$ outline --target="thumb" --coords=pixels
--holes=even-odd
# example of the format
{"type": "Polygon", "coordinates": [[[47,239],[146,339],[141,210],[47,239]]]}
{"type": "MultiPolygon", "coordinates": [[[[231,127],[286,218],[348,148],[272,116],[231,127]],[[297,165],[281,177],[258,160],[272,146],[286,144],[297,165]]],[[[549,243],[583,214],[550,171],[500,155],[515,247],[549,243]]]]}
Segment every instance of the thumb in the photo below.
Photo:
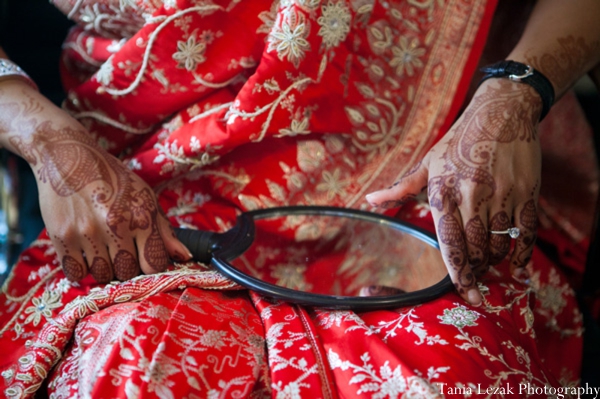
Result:
{"type": "Polygon", "coordinates": [[[409,172],[391,186],[387,188],[367,194],[366,199],[372,207],[390,208],[399,207],[408,201],[413,199],[426,188],[427,184],[428,171],[425,165],[425,159],[413,167],[409,172]]]}

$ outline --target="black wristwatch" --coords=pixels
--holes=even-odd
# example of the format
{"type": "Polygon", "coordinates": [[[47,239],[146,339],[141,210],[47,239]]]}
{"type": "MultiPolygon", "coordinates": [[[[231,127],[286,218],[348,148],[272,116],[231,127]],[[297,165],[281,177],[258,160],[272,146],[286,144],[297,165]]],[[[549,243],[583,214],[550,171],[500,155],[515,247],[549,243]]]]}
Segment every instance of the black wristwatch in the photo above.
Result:
{"type": "Polygon", "coordinates": [[[485,74],[480,83],[490,78],[499,78],[497,77],[507,78],[514,81],[528,84],[536,90],[542,99],[542,112],[540,117],[540,121],[546,116],[554,102],[555,93],[552,84],[547,77],[529,65],[509,60],[505,60],[484,67],[480,69],[485,74]]]}

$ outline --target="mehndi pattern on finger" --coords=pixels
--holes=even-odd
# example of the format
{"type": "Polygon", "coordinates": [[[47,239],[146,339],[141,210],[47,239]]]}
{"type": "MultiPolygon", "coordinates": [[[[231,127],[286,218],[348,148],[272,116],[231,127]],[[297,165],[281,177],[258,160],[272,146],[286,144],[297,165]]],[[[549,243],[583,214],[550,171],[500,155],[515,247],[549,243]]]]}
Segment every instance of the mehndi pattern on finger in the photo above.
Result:
{"type": "MultiPolygon", "coordinates": [[[[489,241],[490,254],[489,257],[489,264],[495,265],[501,262],[508,254],[510,250],[510,246],[511,242],[510,237],[506,235],[490,234],[489,241]]],[[[504,211],[500,211],[493,216],[490,220],[489,229],[492,231],[501,231],[510,228],[511,224],[509,215],[504,211]]]]}
{"type": "Polygon", "coordinates": [[[64,272],[67,278],[72,281],[79,281],[85,277],[85,273],[86,269],[85,266],[78,261],[73,256],[66,254],[68,255],[63,256],[62,263],[64,272]]]}
{"type": "Polygon", "coordinates": [[[107,261],[107,260],[101,257],[97,256],[93,258],[90,267],[90,272],[97,282],[102,283],[107,283],[111,281],[113,274],[111,269],[111,265],[107,261]]]}
{"type": "Polygon", "coordinates": [[[152,268],[157,271],[164,271],[169,262],[169,258],[164,246],[163,241],[160,235],[156,224],[153,224],[150,236],[148,237],[144,246],[143,254],[145,259],[152,268]]]}
{"type": "Polygon", "coordinates": [[[128,251],[122,249],[118,251],[113,260],[115,274],[118,280],[125,281],[131,279],[139,274],[139,264],[136,258],[128,251]]]}
{"type": "MultiPolygon", "coordinates": [[[[67,126],[58,128],[50,121],[38,123],[33,115],[44,109],[40,103],[28,96],[22,104],[13,103],[3,104],[0,112],[13,112],[15,116],[11,120],[11,124],[28,124],[35,129],[28,141],[18,137],[9,137],[10,142],[26,157],[30,164],[38,166],[37,172],[39,180],[44,183],[48,183],[54,192],[61,197],[70,197],[93,183],[90,200],[96,210],[102,213],[106,209],[105,223],[108,228],[105,232],[115,245],[128,233],[148,235],[144,248],[140,250],[151,267],[162,271],[168,264],[168,257],[157,226],[158,207],[154,194],[144,183],[138,182],[120,161],[104,152],[87,132],[67,126]],[[12,123],[20,114],[27,115],[28,119],[12,123]]],[[[134,277],[139,269],[137,261],[130,252],[116,256],[115,272],[120,279],[124,276],[134,277]]],[[[74,270],[73,261],[69,260],[69,266],[74,270]]],[[[3,128],[0,133],[10,127],[3,128]]]]}
{"type": "Polygon", "coordinates": [[[447,246],[442,248],[442,253],[448,264],[450,264],[457,274],[458,281],[454,283],[457,290],[461,295],[466,293],[464,287],[469,287],[473,285],[474,281],[474,276],[467,264],[467,257],[464,238],[461,226],[459,222],[453,215],[445,214],[440,218],[439,225],[439,241],[447,246]]]}
{"type": "Polygon", "coordinates": [[[468,260],[471,268],[475,269],[485,264],[488,258],[488,232],[480,216],[478,215],[468,221],[465,227],[465,235],[468,247],[468,260]]]}
{"type": "Polygon", "coordinates": [[[520,267],[526,266],[530,259],[537,235],[538,217],[536,203],[532,198],[524,205],[519,214],[520,227],[522,225],[520,238],[517,240],[517,244],[515,250],[516,254],[513,258],[513,265],[520,267]]]}

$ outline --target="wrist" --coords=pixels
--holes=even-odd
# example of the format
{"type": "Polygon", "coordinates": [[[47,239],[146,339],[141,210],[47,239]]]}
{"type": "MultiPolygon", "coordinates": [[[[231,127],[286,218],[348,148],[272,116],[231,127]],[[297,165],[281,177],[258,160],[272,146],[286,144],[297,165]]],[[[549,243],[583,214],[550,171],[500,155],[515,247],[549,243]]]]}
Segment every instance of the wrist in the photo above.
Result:
{"type": "Polygon", "coordinates": [[[38,91],[38,88],[34,81],[30,78],[28,74],[24,71],[16,64],[9,60],[4,58],[0,58],[0,82],[7,80],[20,80],[25,82],[38,91]]]}
{"type": "Polygon", "coordinates": [[[525,84],[534,89],[541,101],[542,108],[540,117],[540,121],[546,116],[554,102],[555,96],[554,88],[551,82],[546,76],[529,65],[509,60],[505,60],[494,64],[483,67],[481,70],[485,74],[480,83],[493,78],[507,79],[518,84],[525,84]]]}
{"type": "Polygon", "coordinates": [[[519,115],[522,121],[533,125],[537,125],[540,118],[542,107],[542,101],[540,96],[531,86],[505,79],[487,79],[480,84],[474,95],[472,102],[493,106],[494,110],[489,109],[484,112],[489,116],[498,115],[499,112],[504,115],[519,115]]]}

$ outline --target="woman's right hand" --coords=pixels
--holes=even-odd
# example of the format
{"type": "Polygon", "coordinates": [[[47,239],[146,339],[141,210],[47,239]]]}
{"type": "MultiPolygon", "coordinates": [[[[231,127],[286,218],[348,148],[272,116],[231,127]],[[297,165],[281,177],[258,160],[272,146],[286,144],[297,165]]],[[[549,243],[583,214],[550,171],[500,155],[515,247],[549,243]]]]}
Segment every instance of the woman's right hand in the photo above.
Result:
{"type": "Polygon", "coordinates": [[[169,258],[179,261],[189,260],[191,255],[185,246],[177,240],[168,221],[161,211],[154,193],[149,186],[120,162],[97,145],[93,139],[79,123],[23,82],[2,82],[0,89],[0,142],[26,159],[34,171],[38,184],[42,216],[67,278],[76,282],[90,273],[99,282],[130,279],[142,272],[148,274],[165,270],[169,263],[169,258]]]}

